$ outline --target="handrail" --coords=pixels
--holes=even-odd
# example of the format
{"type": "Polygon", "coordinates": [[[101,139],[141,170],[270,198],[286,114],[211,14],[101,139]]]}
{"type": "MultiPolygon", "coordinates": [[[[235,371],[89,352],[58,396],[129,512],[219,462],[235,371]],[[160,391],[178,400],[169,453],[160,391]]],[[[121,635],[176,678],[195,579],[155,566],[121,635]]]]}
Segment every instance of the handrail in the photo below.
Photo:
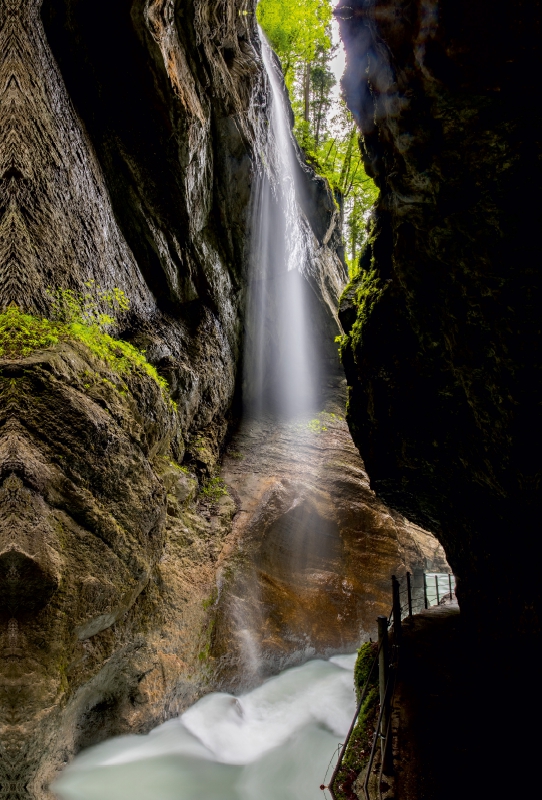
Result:
{"type": "MultiPolygon", "coordinates": [[[[363,703],[365,699],[372,675],[379,658],[384,642],[383,640],[379,646],[371,665],[369,672],[362,690],[357,708],[351,724],[340,752],[338,760],[327,786],[323,785],[319,788],[329,790],[332,796],[333,800],[335,800],[335,795],[333,789],[333,785],[341,766],[350,739],[358,719],[363,703]]],[[[391,612],[388,621],[388,627],[390,626],[391,612]]]]}
{"type": "MultiPolygon", "coordinates": [[[[381,727],[384,710],[387,704],[389,688],[393,679],[393,692],[391,693],[390,704],[391,705],[395,693],[396,679],[398,667],[398,661],[399,645],[394,643],[395,655],[395,662],[393,666],[393,670],[390,671],[386,685],[383,702],[381,704],[378,720],[375,728],[370,756],[366,768],[366,773],[363,788],[365,800],[370,800],[368,792],[368,785],[373,764],[376,753],[376,746],[379,736],[379,731],[381,727]]],[[[385,735],[383,738],[384,742],[383,750],[385,752],[388,746],[388,737],[391,726],[391,713],[388,719],[385,735]]],[[[379,780],[379,792],[381,796],[380,786],[383,766],[384,764],[384,752],[382,757],[379,780]]]]}
{"type": "MultiPolygon", "coordinates": [[[[383,770],[385,761],[384,758],[381,761],[378,783],[380,800],[382,800],[382,780],[383,770]]],[[[394,672],[394,682],[390,700],[390,707],[393,707],[393,700],[394,700],[398,671],[398,662],[396,668],[394,672]]],[[[392,715],[390,712],[387,725],[385,734],[384,741],[387,742],[391,731],[392,715]]],[[[393,759],[393,755],[391,752],[391,756],[393,759]]],[[[391,742],[390,745],[391,748],[391,742]]]]}
{"type": "MultiPolygon", "coordinates": [[[[366,769],[366,775],[363,785],[363,789],[366,800],[370,800],[368,793],[368,784],[371,770],[376,752],[376,746],[379,736],[379,730],[381,726],[384,712],[386,705],[386,701],[388,697],[388,692],[392,676],[392,672],[390,671],[386,685],[384,696],[384,702],[381,702],[379,714],[373,737],[373,741],[369,759],[366,769]]],[[[384,747],[386,747],[386,742],[384,739],[384,747]]]]}
{"type": "MultiPolygon", "coordinates": [[[[400,580],[406,577],[407,586],[399,591],[399,581],[392,575],[394,602],[388,616],[387,626],[389,629],[393,617],[394,641],[392,648],[393,660],[380,707],[378,720],[374,733],[370,756],[366,768],[366,773],[363,788],[366,800],[370,800],[368,793],[368,784],[376,753],[376,746],[385,709],[388,703],[388,690],[393,679],[393,689],[389,703],[391,708],[395,694],[398,668],[401,634],[401,622],[404,617],[402,612],[406,611],[409,619],[413,617],[412,589],[423,590],[424,594],[423,606],[416,608],[416,613],[423,608],[428,608],[427,586],[425,572],[423,586],[417,587],[412,585],[410,573],[408,572],[400,580]],[[407,592],[407,604],[406,608],[400,604],[400,596],[407,592]],[[394,613],[395,606],[397,610],[397,619],[394,613]]],[[[370,682],[384,643],[384,638],[380,643],[372,662],[351,724],[341,748],[338,759],[328,784],[319,786],[323,790],[328,789],[333,800],[337,800],[334,790],[334,784],[342,765],[345,754],[353,732],[356,726],[362,706],[365,700],[370,682]]],[[[453,573],[435,573],[437,605],[440,605],[437,575],[448,575],[450,596],[455,593],[455,586],[452,592],[452,577],[453,573]]],[[[388,746],[388,738],[391,727],[391,712],[388,717],[384,741],[384,752],[388,746]]],[[[379,787],[379,794],[381,799],[381,781],[384,764],[384,753],[380,768],[379,787]]]]}

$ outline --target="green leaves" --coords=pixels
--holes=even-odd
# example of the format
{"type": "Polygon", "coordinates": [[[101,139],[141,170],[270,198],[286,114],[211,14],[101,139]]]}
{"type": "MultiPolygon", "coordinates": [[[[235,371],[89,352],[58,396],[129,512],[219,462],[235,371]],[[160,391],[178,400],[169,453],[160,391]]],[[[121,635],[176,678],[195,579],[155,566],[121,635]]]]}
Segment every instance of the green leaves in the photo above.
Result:
{"type": "Polygon", "coordinates": [[[332,8],[330,0],[260,0],[257,9],[257,18],[271,45],[281,60],[287,86],[290,90],[297,71],[301,65],[313,61],[318,48],[328,50],[332,47],[328,30],[332,17],[332,8]]]}
{"type": "MultiPolygon", "coordinates": [[[[101,312],[95,300],[95,295],[82,295],[69,290],[49,290],[49,295],[54,298],[53,306],[55,319],[51,320],[24,313],[20,308],[13,304],[0,314],[0,358],[14,360],[27,357],[36,351],[48,349],[63,341],[77,341],[86,346],[94,356],[100,359],[118,374],[125,374],[138,370],[145,373],[159,385],[165,398],[173,405],[169,398],[167,383],[147,360],[144,353],[129,343],[112,337],[103,328],[116,322],[115,318],[101,312]]],[[[114,289],[109,292],[103,292],[100,299],[113,310],[128,308],[129,301],[121,290],[114,289]]]]}
{"type": "Polygon", "coordinates": [[[220,477],[211,477],[202,485],[201,494],[204,498],[213,502],[217,501],[222,497],[228,495],[227,487],[220,477]]]}
{"type": "Polygon", "coordinates": [[[52,301],[53,316],[56,320],[66,323],[77,322],[92,326],[97,325],[102,331],[116,323],[116,317],[108,313],[103,308],[115,313],[127,311],[131,302],[123,291],[117,287],[110,290],[105,290],[93,281],[89,281],[85,285],[88,291],[82,294],[69,289],[58,288],[54,289],[49,288],[45,291],[52,301]]]}
{"type": "Polygon", "coordinates": [[[342,211],[345,225],[345,254],[351,277],[357,273],[359,256],[367,236],[366,229],[368,215],[378,196],[377,188],[364,169],[357,127],[343,100],[335,100],[331,91],[337,82],[331,68],[331,62],[335,49],[332,45],[331,34],[332,7],[330,0],[260,0],[257,9],[258,20],[272,47],[280,58],[295,117],[294,133],[309,162],[317,172],[326,178],[342,211]]]}
{"type": "Polygon", "coordinates": [[[39,319],[28,314],[24,314],[17,306],[12,305],[0,315],[0,358],[14,359],[18,357],[26,357],[36,350],[49,348],[57,344],[62,337],[61,326],[45,319],[39,319]]]}

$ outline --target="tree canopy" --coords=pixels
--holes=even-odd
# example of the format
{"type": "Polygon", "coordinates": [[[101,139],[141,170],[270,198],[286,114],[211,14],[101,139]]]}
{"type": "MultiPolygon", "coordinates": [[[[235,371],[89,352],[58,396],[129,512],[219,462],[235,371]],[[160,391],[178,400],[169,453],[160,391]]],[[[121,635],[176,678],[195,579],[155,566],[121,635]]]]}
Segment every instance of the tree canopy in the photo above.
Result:
{"type": "Polygon", "coordinates": [[[357,270],[357,264],[366,236],[366,222],[369,211],[377,198],[377,188],[366,174],[362,162],[358,130],[344,100],[335,98],[336,78],[330,66],[336,50],[332,43],[331,27],[332,13],[331,0],[260,0],[257,9],[258,21],[281,62],[295,117],[294,133],[308,160],[318,173],[326,177],[337,201],[344,213],[345,252],[348,265],[352,276],[357,270]]]}
{"type": "Polygon", "coordinates": [[[332,17],[332,9],[330,0],[260,0],[257,9],[257,18],[271,45],[281,60],[282,67],[289,90],[300,66],[313,62],[318,49],[329,51],[332,45],[329,31],[329,27],[332,17]]]}

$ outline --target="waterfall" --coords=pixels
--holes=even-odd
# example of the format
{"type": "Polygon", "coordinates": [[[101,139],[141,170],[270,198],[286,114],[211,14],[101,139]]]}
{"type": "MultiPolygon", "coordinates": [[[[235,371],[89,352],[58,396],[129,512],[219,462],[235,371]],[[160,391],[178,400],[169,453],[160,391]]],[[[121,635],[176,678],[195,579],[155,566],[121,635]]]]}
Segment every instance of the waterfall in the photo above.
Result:
{"type": "Polygon", "coordinates": [[[244,363],[245,404],[249,415],[257,417],[268,411],[291,419],[295,414],[314,409],[317,402],[319,377],[307,298],[311,290],[307,279],[313,259],[313,236],[298,203],[296,185],[300,168],[289,122],[289,111],[281,71],[263,34],[260,29],[262,56],[268,83],[267,101],[269,125],[259,138],[260,157],[263,166],[253,191],[252,233],[247,313],[247,340],[244,363]]]}
{"type": "MultiPolygon", "coordinates": [[[[249,569],[229,610],[239,642],[240,663],[253,689],[238,696],[215,692],[202,698],[178,718],[169,721],[144,736],[122,736],[86,750],[69,765],[51,788],[61,800],[117,800],[122,797],[144,800],[321,800],[320,786],[339,740],[346,734],[356,705],[352,688],[355,655],[331,657],[328,661],[316,660],[284,671],[261,684],[259,581],[255,569],[249,569]]],[[[312,289],[310,280],[315,261],[317,242],[299,205],[297,181],[300,171],[280,69],[260,30],[261,47],[266,79],[265,103],[269,125],[262,130],[258,140],[261,169],[253,187],[251,265],[248,288],[244,382],[246,422],[267,416],[279,418],[277,428],[288,429],[297,459],[303,458],[299,428],[306,437],[314,434],[307,424],[320,399],[321,374],[318,367],[318,328],[311,316],[312,289]],[[297,417],[304,415],[306,421],[300,426],[297,417]]],[[[333,536],[317,515],[295,503],[279,530],[269,532],[279,540],[288,539],[290,561],[305,563],[308,552],[322,554],[333,536]]],[[[300,475],[305,467],[299,459],[300,475]]]]}
{"type": "MultiPolygon", "coordinates": [[[[260,131],[257,140],[259,162],[252,189],[252,211],[244,360],[244,416],[241,429],[254,429],[270,420],[273,431],[281,431],[289,442],[288,453],[298,452],[300,443],[299,422],[305,431],[321,400],[322,373],[319,367],[322,332],[317,326],[323,312],[310,313],[310,302],[316,303],[310,280],[316,259],[318,243],[298,202],[302,169],[296,150],[297,146],[290,125],[290,107],[280,65],[262,31],[258,27],[264,71],[263,94],[263,113],[268,122],[260,131]]],[[[263,627],[260,565],[254,563],[247,571],[236,597],[230,601],[228,611],[237,640],[238,652],[246,685],[258,683],[265,672],[260,646],[263,627]]],[[[303,558],[307,548],[319,553],[328,537],[320,536],[316,525],[305,537],[302,525],[290,532],[287,550],[291,565],[303,558]]],[[[303,474],[304,465],[300,463],[299,474],[303,474]]]]}

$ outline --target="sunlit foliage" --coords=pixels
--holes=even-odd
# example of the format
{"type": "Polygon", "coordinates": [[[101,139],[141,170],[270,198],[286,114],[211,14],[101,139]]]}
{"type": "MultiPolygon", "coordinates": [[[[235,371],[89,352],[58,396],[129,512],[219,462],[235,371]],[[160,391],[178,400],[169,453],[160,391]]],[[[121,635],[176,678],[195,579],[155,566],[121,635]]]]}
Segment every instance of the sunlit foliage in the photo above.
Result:
{"type": "Polygon", "coordinates": [[[328,29],[332,16],[332,8],[329,0],[260,0],[257,9],[257,18],[271,45],[281,60],[287,86],[290,92],[298,71],[313,62],[319,48],[329,51],[332,47],[328,29]]]}
{"type": "Polygon", "coordinates": [[[369,211],[376,200],[378,192],[374,183],[367,175],[363,165],[357,127],[343,100],[335,100],[333,95],[336,79],[330,67],[335,50],[331,40],[332,6],[330,0],[260,0],[257,13],[259,22],[281,62],[295,117],[294,133],[308,160],[318,173],[326,177],[344,216],[345,253],[351,276],[356,273],[359,257],[366,238],[366,224],[369,211]]]}

